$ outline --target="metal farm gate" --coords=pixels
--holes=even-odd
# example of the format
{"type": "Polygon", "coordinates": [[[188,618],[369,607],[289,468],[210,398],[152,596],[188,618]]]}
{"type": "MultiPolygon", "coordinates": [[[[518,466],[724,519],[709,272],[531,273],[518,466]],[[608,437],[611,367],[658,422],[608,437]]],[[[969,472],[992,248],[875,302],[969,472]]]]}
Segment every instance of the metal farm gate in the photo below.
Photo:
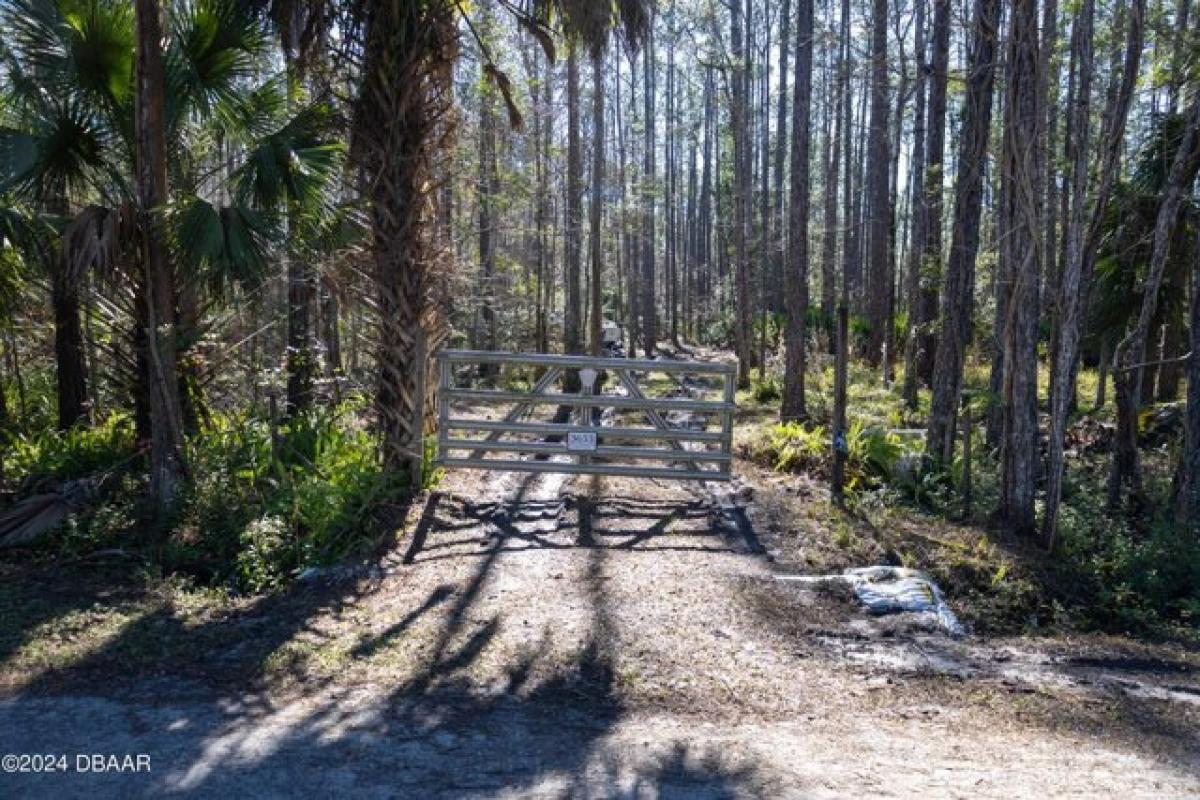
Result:
{"type": "Polygon", "coordinates": [[[730,479],[733,417],[735,409],[735,368],[728,364],[451,350],[438,352],[439,384],[438,464],[443,467],[695,480],[726,480],[730,479]],[[476,374],[484,364],[498,372],[505,367],[527,370],[530,388],[521,391],[519,381],[508,380],[504,389],[460,387],[457,380],[465,372],[476,374]],[[579,395],[553,391],[560,377],[577,369],[581,387],[579,395]],[[601,393],[595,393],[600,376],[616,378],[602,381],[601,393]],[[508,411],[497,419],[503,406],[508,411]],[[655,383],[649,376],[661,376],[655,383]]]}

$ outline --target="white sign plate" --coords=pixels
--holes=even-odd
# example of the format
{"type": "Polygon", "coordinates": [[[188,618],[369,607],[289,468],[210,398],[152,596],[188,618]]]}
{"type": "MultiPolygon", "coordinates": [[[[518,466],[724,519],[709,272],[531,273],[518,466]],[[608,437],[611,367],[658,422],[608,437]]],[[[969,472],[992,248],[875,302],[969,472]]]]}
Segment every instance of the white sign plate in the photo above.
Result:
{"type": "Polygon", "coordinates": [[[596,450],[597,444],[597,435],[593,432],[567,432],[567,447],[568,451],[574,451],[591,452],[596,450]]]}

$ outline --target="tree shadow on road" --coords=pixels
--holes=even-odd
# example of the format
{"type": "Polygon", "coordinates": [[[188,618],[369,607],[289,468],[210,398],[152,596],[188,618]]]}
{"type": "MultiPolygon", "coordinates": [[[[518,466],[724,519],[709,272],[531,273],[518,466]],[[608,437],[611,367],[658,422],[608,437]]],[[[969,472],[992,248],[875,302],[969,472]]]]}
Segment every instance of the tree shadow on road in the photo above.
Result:
{"type": "MultiPolygon", "coordinates": [[[[526,533],[507,516],[492,517],[488,544],[463,581],[441,583],[406,602],[398,620],[359,642],[350,653],[354,663],[383,655],[405,644],[417,625],[434,628],[412,669],[383,685],[350,682],[331,687],[304,681],[304,665],[297,663],[298,695],[278,696],[264,678],[268,665],[277,677],[281,655],[299,635],[319,639],[329,634],[318,621],[353,611],[378,585],[370,580],[310,586],[260,600],[227,617],[196,621],[166,603],[132,620],[96,650],[65,668],[50,671],[39,685],[49,693],[4,709],[0,745],[90,752],[98,748],[151,753],[156,765],[153,776],[105,776],[100,784],[59,776],[39,785],[62,797],[93,795],[98,785],[121,794],[306,796],[366,793],[421,797],[523,794],[569,797],[725,797],[762,795],[765,781],[752,760],[734,760],[678,733],[639,729],[619,691],[610,600],[605,588],[610,550],[607,531],[597,526],[596,485],[582,504],[576,540],[568,545],[585,551],[584,591],[589,625],[574,659],[545,664],[547,629],[530,636],[515,653],[497,646],[497,636],[508,621],[479,602],[500,558],[526,533]],[[80,725],[55,725],[54,717],[74,713],[80,725]],[[107,678],[110,692],[96,689],[107,678]],[[502,678],[482,683],[480,675],[502,678]]],[[[427,539],[453,533],[458,521],[442,517],[433,499],[422,514],[427,539]]],[[[510,497],[509,507],[520,507],[529,480],[510,497]]],[[[686,507],[669,517],[679,523],[697,511],[686,507]]]]}

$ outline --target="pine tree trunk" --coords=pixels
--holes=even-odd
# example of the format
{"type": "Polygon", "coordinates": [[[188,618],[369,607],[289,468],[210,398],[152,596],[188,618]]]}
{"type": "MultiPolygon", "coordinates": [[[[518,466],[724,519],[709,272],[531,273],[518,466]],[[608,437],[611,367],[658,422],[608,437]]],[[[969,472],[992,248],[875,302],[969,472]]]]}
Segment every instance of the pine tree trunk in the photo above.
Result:
{"type": "Polygon", "coordinates": [[[824,180],[822,263],[822,288],[821,313],[830,353],[836,348],[834,332],[837,285],[836,277],[837,273],[836,259],[838,224],[838,199],[842,136],[846,136],[842,128],[842,107],[847,101],[845,94],[844,58],[839,41],[835,74],[832,79],[833,90],[829,105],[829,111],[833,118],[829,124],[832,130],[831,138],[827,138],[828,150],[824,180]]]}
{"type": "MultiPolygon", "coordinates": [[[[576,45],[572,42],[568,48],[567,69],[568,150],[567,156],[566,203],[566,292],[564,311],[564,351],[570,354],[583,353],[584,343],[582,333],[582,230],[583,160],[580,130],[580,93],[578,60],[576,45]]],[[[575,373],[571,371],[566,389],[570,392],[578,391],[575,373]]]]}
{"type": "MultiPolygon", "coordinates": [[[[771,283],[775,286],[784,285],[785,263],[785,239],[787,228],[783,187],[788,138],[788,67],[791,30],[791,0],[783,0],[780,10],[781,18],[780,38],[778,48],[778,65],[779,69],[772,185],[773,204],[772,215],[771,260],[771,283]]],[[[778,302],[774,308],[778,311],[778,302]]]]}
{"type": "Polygon", "coordinates": [[[667,63],[666,122],[664,128],[665,171],[664,202],[666,217],[666,307],[670,341],[675,348],[682,347],[679,338],[679,306],[678,199],[677,129],[678,125],[676,58],[675,50],[678,33],[675,27],[675,4],[673,0],[670,7],[667,63]]]}
{"type": "Polygon", "coordinates": [[[920,381],[932,387],[936,348],[939,340],[935,327],[937,321],[943,257],[943,174],[949,60],[950,16],[951,12],[949,0],[933,0],[934,8],[929,90],[925,174],[923,181],[925,234],[919,266],[919,288],[916,314],[918,322],[916,368],[920,381]]]}
{"type": "Polygon", "coordinates": [[[1090,99],[1091,94],[1094,0],[1085,0],[1073,26],[1071,62],[1076,68],[1073,98],[1067,130],[1067,150],[1070,162],[1070,183],[1064,189],[1074,200],[1066,226],[1066,255],[1059,277],[1055,312],[1057,340],[1054,350],[1055,364],[1052,374],[1050,431],[1046,501],[1042,532],[1047,547],[1054,547],[1064,465],[1064,442],[1068,403],[1066,382],[1080,333],[1079,289],[1083,263],[1085,198],[1088,170],[1090,99]]]}
{"type": "Polygon", "coordinates": [[[962,385],[965,354],[970,338],[976,256],[979,244],[979,230],[985,162],[990,127],[1000,0],[975,0],[966,94],[958,158],[950,254],[946,268],[939,324],[941,335],[936,355],[930,418],[926,447],[927,456],[939,464],[949,464],[953,456],[956,417],[962,385]]]}
{"type": "MultiPolygon", "coordinates": [[[[496,203],[500,188],[497,160],[497,89],[489,84],[489,78],[481,72],[480,79],[479,161],[476,188],[478,224],[479,273],[480,295],[479,318],[483,328],[483,340],[475,343],[478,348],[494,351],[498,349],[498,322],[495,304],[496,300],[497,214],[496,203]]],[[[489,2],[481,6],[483,12],[479,25],[484,36],[490,36],[494,25],[494,20],[489,2]]],[[[480,364],[480,378],[493,381],[498,373],[498,364],[480,364]]],[[[481,71],[486,58],[481,54],[481,71]]]]}
{"type": "Polygon", "coordinates": [[[700,287],[697,320],[697,328],[704,329],[707,325],[711,298],[712,251],[713,177],[714,132],[716,111],[715,106],[713,73],[711,67],[706,69],[703,94],[704,138],[700,184],[699,215],[700,239],[697,270],[700,276],[700,287]]]}
{"type": "Polygon", "coordinates": [[[906,275],[906,291],[909,318],[905,350],[904,382],[902,392],[905,403],[912,410],[917,409],[918,389],[917,357],[922,330],[919,315],[921,265],[927,226],[925,202],[925,145],[926,123],[925,115],[926,95],[925,62],[925,0],[916,0],[914,27],[916,71],[913,144],[910,173],[911,189],[910,196],[911,240],[906,275]]]}
{"type": "Polygon", "coordinates": [[[645,42],[643,78],[644,98],[644,142],[642,188],[642,261],[640,310],[642,315],[642,333],[645,358],[653,358],[657,341],[655,285],[655,199],[654,192],[655,170],[655,69],[653,39],[652,33],[645,42]]]}
{"type": "Polygon", "coordinates": [[[797,420],[807,417],[805,390],[808,290],[808,247],[810,144],[811,139],[810,122],[813,29],[813,0],[797,0],[796,54],[792,130],[792,167],[790,189],[789,263],[786,271],[787,329],[785,376],[781,413],[782,420],[797,420]]]}
{"type": "Polygon", "coordinates": [[[534,118],[536,194],[535,214],[537,277],[536,347],[539,353],[549,353],[548,296],[553,286],[550,277],[549,246],[547,241],[550,212],[549,172],[550,144],[552,139],[551,90],[551,64],[547,58],[545,72],[541,75],[540,86],[534,88],[535,107],[534,118]]]}
{"type": "Polygon", "coordinates": [[[1009,183],[1005,198],[1010,208],[1003,217],[1010,226],[1000,234],[1007,243],[1010,255],[1007,314],[1003,340],[1005,367],[1002,398],[1001,490],[1000,515],[1020,534],[1035,532],[1035,490],[1038,462],[1037,399],[1037,346],[1039,314],[1041,208],[1043,167],[1039,158],[1042,114],[1039,103],[1037,0],[1014,0],[1008,50],[1009,76],[1005,108],[1006,146],[1002,154],[1002,179],[1009,183]]]}
{"type": "Polygon", "coordinates": [[[1147,336],[1155,313],[1172,234],[1179,220],[1179,210],[1186,190],[1195,178],[1200,161],[1196,152],[1197,137],[1200,132],[1200,98],[1196,98],[1187,113],[1186,126],[1165,181],[1155,225],[1152,252],[1143,288],[1142,303],[1136,324],[1116,349],[1114,373],[1117,407],[1117,434],[1108,488],[1109,507],[1115,509],[1120,505],[1122,488],[1128,485],[1137,501],[1143,500],[1138,449],[1138,415],[1141,405],[1147,336]]]}
{"type": "Polygon", "coordinates": [[[734,143],[734,235],[733,239],[735,270],[735,344],[738,360],[738,387],[745,388],[749,386],[752,357],[749,273],[751,166],[748,102],[749,77],[746,65],[748,48],[743,39],[744,4],[739,0],[730,6],[732,72],[730,106],[730,119],[734,143]]]}
{"type": "Polygon", "coordinates": [[[883,358],[888,329],[891,325],[891,295],[893,279],[888,246],[890,224],[889,191],[889,121],[887,58],[887,0],[872,0],[871,78],[870,83],[870,123],[866,170],[867,208],[868,264],[867,271],[870,325],[866,359],[871,365],[879,365],[883,358]]]}
{"type": "MultiPolygon", "coordinates": [[[[842,0],[840,19],[839,89],[838,94],[841,104],[844,183],[842,214],[842,297],[849,311],[857,285],[855,277],[855,267],[857,242],[854,193],[856,168],[854,158],[852,118],[853,112],[853,100],[851,74],[853,68],[852,51],[850,45],[850,0],[842,0]]],[[[846,346],[848,351],[849,343],[847,339],[846,346]]]]}
{"type": "Polygon", "coordinates": [[[591,278],[590,285],[589,351],[592,356],[600,356],[602,332],[602,310],[603,238],[602,233],[605,166],[604,134],[605,126],[604,95],[604,55],[602,50],[596,49],[591,53],[593,82],[592,91],[592,128],[593,150],[590,219],[591,278]]]}
{"type": "Polygon", "coordinates": [[[1200,230],[1198,230],[1193,255],[1192,291],[1190,321],[1190,357],[1186,363],[1187,381],[1187,398],[1184,445],[1176,472],[1173,485],[1175,518],[1181,526],[1191,526],[1193,530],[1200,529],[1200,230]]]}

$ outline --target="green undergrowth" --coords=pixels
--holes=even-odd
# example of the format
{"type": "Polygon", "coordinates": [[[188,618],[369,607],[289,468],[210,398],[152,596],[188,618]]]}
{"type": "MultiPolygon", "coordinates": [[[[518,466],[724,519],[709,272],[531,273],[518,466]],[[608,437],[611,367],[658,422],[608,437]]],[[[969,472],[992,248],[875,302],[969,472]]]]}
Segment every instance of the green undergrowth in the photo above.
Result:
{"type": "Polygon", "coordinates": [[[189,478],[166,528],[154,526],[145,507],[147,458],[135,448],[132,419],[115,414],[92,428],[12,437],[4,459],[5,474],[17,498],[57,489],[67,480],[88,478],[89,491],[81,509],[15,557],[69,562],[116,554],[150,573],[187,575],[205,585],[224,585],[241,591],[260,592],[282,587],[304,569],[375,551],[389,534],[398,506],[409,494],[407,475],[386,472],[380,468],[377,440],[364,423],[366,402],[357,399],[273,425],[267,417],[247,413],[217,414],[186,441],[189,478]]]}
{"type": "MultiPolygon", "coordinates": [[[[1158,440],[1143,451],[1146,488],[1154,503],[1151,507],[1112,513],[1105,506],[1108,454],[1102,447],[1075,454],[1069,460],[1057,545],[1051,554],[1031,538],[1015,536],[992,518],[1000,493],[998,457],[986,447],[982,422],[977,426],[971,470],[971,506],[965,507],[962,451],[941,471],[930,470],[921,456],[924,441],[899,395],[899,379],[893,387],[865,386],[850,384],[846,511],[816,518],[811,528],[820,541],[805,548],[813,571],[885,563],[924,569],[944,586],[956,607],[980,632],[1101,631],[1200,643],[1200,537],[1171,523],[1165,513],[1178,443],[1158,440]]],[[[827,483],[833,463],[832,435],[819,405],[815,422],[778,423],[778,403],[750,403],[738,440],[742,455],[769,469],[827,483]]],[[[1085,372],[1080,393],[1095,391],[1095,377],[1085,372]]]]}

